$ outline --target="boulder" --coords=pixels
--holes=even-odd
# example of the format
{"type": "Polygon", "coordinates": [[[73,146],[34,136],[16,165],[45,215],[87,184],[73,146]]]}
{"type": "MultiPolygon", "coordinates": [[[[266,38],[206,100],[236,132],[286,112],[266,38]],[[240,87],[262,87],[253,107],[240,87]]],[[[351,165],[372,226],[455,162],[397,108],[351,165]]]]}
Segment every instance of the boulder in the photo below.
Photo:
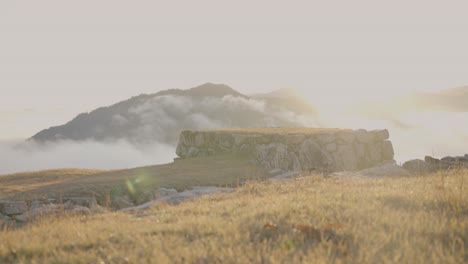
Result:
{"type": "Polygon", "coordinates": [[[382,130],[374,130],[370,132],[374,134],[374,139],[378,141],[383,141],[389,139],[389,131],[386,129],[382,130]]]}
{"type": "Polygon", "coordinates": [[[333,142],[332,143],[326,144],[325,147],[326,151],[330,153],[332,153],[336,151],[337,149],[337,144],[333,142]]]}
{"type": "Polygon", "coordinates": [[[67,198],[63,199],[63,204],[66,206],[81,206],[86,207],[90,209],[93,209],[97,207],[98,206],[96,198],[92,197],[75,197],[73,198],[67,198]]]}
{"type": "Polygon", "coordinates": [[[160,188],[159,188],[153,192],[155,199],[159,199],[159,198],[168,196],[177,195],[178,193],[176,189],[160,188]]]}
{"type": "Polygon", "coordinates": [[[353,143],[356,137],[355,134],[354,134],[350,132],[339,132],[338,134],[338,138],[343,142],[347,144],[349,144],[353,143]]]}
{"type": "Polygon", "coordinates": [[[403,168],[408,171],[414,174],[424,174],[429,173],[434,171],[434,169],[431,165],[431,164],[419,159],[415,159],[405,162],[402,166],[403,168]]]}
{"type": "Polygon", "coordinates": [[[350,171],[358,169],[358,160],[356,156],[352,146],[350,145],[340,145],[338,148],[337,152],[335,154],[335,159],[337,163],[338,170],[341,170],[350,171]]]}
{"type": "Polygon", "coordinates": [[[376,165],[380,161],[384,160],[383,157],[382,144],[374,143],[375,144],[371,144],[367,145],[367,149],[369,154],[368,157],[372,164],[376,165]]]}
{"type": "Polygon", "coordinates": [[[308,139],[301,144],[298,154],[299,161],[303,170],[317,169],[322,168],[326,168],[330,167],[334,163],[333,159],[328,152],[324,149],[312,139],[308,139]]]}
{"type": "Polygon", "coordinates": [[[83,206],[76,206],[70,210],[69,213],[77,215],[89,215],[93,212],[88,208],[83,206]]]}
{"type": "Polygon", "coordinates": [[[24,201],[16,201],[4,200],[0,200],[0,213],[6,215],[10,216],[23,214],[24,213],[28,210],[28,206],[26,202],[24,201]]]}
{"type": "Polygon", "coordinates": [[[230,135],[223,134],[219,135],[217,140],[218,140],[219,147],[227,151],[231,150],[234,143],[233,137],[230,135]]]}
{"type": "Polygon", "coordinates": [[[258,146],[255,150],[256,158],[259,163],[262,163],[264,168],[269,170],[278,169],[282,170],[287,171],[291,168],[292,162],[289,155],[288,148],[285,144],[279,143],[272,143],[268,145],[262,145],[258,146]]]}
{"type": "Polygon", "coordinates": [[[306,138],[305,135],[293,135],[286,137],[286,139],[284,140],[287,145],[294,145],[301,144],[305,139],[306,138]]]}
{"type": "Polygon", "coordinates": [[[11,221],[11,218],[8,216],[1,213],[0,214],[0,222],[4,221],[3,222],[11,221]]]}
{"type": "Polygon", "coordinates": [[[320,145],[325,145],[330,143],[334,143],[336,140],[336,136],[333,134],[320,134],[315,137],[317,141],[320,145]]]}
{"type": "Polygon", "coordinates": [[[382,156],[383,160],[393,160],[394,156],[394,152],[392,143],[390,141],[386,140],[384,142],[383,140],[382,151],[382,156]]]}
{"type": "Polygon", "coordinates": [[[356,134],[356,138],[359,143],[365,144],[369,144],[373,142],[374,142],[374,134],[362,129],[360,130],[358,130],[356,134]]]}
{"type": "Polygon", "coordinates": [[[197,147],[201,147],[203,146],[205,142],[204,137],[202,133],[198,133],[195,137],[195,140],[194,145],[197,147]]]}

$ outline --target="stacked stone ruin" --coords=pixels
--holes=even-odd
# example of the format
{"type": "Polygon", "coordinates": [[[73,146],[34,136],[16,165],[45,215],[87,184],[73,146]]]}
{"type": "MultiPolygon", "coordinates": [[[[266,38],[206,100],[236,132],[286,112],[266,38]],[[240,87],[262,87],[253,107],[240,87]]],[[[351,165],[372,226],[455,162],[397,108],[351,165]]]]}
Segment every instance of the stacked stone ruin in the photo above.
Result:
{"type": "Polygon", "coordinates": [[[330,172],[359,170],[373,167],[388,161],[393,161],[394,153],[392,144],[389,140],[389,130],[379,130],[369,131],[365,130],[313,129],[302,129],[296,132],[292,129],[278,129],[258,131],[254,130],[241,130],[208,131],[183,131],[180,136],[179,142],[176,152],[180,158],[190,158],[223,154],[246,155],[252,158],[256,165],[268,170],[299,171],[317,170],[330,172]]]}

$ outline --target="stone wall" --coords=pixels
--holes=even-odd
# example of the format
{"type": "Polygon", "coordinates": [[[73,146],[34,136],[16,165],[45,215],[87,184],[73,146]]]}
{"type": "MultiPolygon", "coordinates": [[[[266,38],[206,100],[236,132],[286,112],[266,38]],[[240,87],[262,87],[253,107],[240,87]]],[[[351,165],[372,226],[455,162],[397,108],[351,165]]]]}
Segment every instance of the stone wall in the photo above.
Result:
{"type": "Polygon", "coordinates": [[[279,169],[285,171],[298,171],[319,170],[331,172],[340,171],[350,171],[373,167],[386,161],[393,160],[394,153],[392,144],[389,140],[389,130],[380,130],[368,131],[364,130],[316,129],[301,129],[297,130],[289,129],[240,130],[236,130],[210,131],[183,131],[180,136],[179,142],[176,152],[179,157],[186,158],[215,155],[227,153],[246,155],[250,155],[256,164],[268,170],[279,169]]]}

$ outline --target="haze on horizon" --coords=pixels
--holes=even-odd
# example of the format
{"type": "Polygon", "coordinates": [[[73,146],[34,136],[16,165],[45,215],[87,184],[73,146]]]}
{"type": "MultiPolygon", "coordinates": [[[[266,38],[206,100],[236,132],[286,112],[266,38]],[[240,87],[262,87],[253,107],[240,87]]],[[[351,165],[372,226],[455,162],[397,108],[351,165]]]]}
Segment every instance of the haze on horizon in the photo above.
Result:
{"type": "MultiPolygon", "coordinates": [[[[68,122],[79,113],[115,103],[143,93],[149,94],[171,88],[187,89],[208,82],[226,84],[244,94],[256,94],[282,88],[296,88],[320,110],[329,125],[357,128],[389,127],[388,123],[378,120],[343,116],[351,106],[367,101],[381,100],[416,91],[436,92],[445,89],[468,85],[468,22],[466,1],[394,1],[388,2],[366,1],[249,1],[158,1],[86,0],[75,2],[54,0],[34,1],[0,1],[0,140],[25,139],[45,128],[68,122]]],[[[458,140],[468,138],[466,122],[467,114],[463,112],[454,114],[444,113],[399,116],[398,122],[414,123],[419,128],[405,133],[399,144],[405,147],[407,141],[425,131],[424,142],[431,142],[426,129],[431,128],[439,134],[453,139],[444,150],[440,142],[433,143],[444,153],[466,149],[458,140]],[[452,138],[453,132],[460,137],[452,138]]],[[[412,153],[407,146],[405,157],[422,151],[412,153]]],[[[405,130],[397,126],[393,135],[405,130]]],[[[424,151],[430,149],[435,147],[426,145],[424,151]]],[[[370,108],[366,112],[372,114],[374,109],[370,108]]]]}

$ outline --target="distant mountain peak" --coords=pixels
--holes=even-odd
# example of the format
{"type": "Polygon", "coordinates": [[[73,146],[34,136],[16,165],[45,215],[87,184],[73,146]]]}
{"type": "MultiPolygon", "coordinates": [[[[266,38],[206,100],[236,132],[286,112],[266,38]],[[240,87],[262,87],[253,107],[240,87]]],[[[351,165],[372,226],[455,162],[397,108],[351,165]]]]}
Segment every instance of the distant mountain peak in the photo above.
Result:
{"type": "Polygon", "coordinates": [[[171,89],[152,94],[143,94],[109,106],[99,108],[88,113],[79,114],[76,118],[63,125],[53,127],[41,131],[32,137],[33,141],[41,142],[67,140],[81,141],[88,140],[104,141],[121,140],[127,140],[134,143],[140,143],[154,141],[166,144],[176,144],[180,131],[187,129],[202,129],[226,127],[238,127],[281,126],[285,127],[296,126],[312,123],[316,113],[314,108],[300,97],[290,96],[291,90],[284,90],[276,92],[277,96],[253,98],[248,97],[224,84],[206,83],[190,89],[171,89]],[[233,100],[224,100],[225,95],[235,97],[233,100]],[[210,100],[206,100],[209,96],[210,100]]]}
{"type": "Polygon", "coordinates": [[[303,97],[303,95],[301,91],[299,89],[295,88],[282,88],[278,89],[268,93],[258,94],[252,95],[253,97],[264,98],[284,98],[299,97],[303,97]]]}
{"type": "Polygon", "coordinates": [[[176,89],[172,89],[159,92],[155,95],[161,96],[159,95],[179,95],[184,96],[205,97],[222,97],[230,95],[233,96],[246,97],[246,96],[238,92],[232,88],[227,85],[223,84],[217,84],[209,82],[187,90],[176,89]]]}

